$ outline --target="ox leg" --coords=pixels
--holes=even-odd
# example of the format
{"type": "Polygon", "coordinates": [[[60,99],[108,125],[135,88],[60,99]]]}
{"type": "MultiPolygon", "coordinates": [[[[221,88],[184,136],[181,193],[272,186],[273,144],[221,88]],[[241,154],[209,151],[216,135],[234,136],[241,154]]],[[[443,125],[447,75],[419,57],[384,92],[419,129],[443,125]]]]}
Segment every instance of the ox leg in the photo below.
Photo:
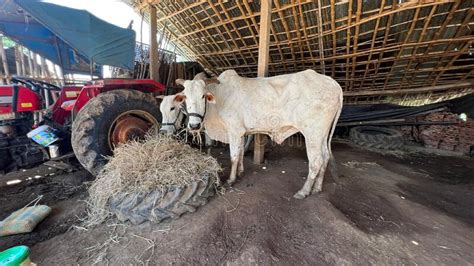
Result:
{"type": "Polygon", "coordinates": [[[308,163],[309,169],[307,178],[305,183],[301,189],[294,195],[294,198],[300,199],[304,198],[310,194],[315,182],[317,176],[323,162],[323,157],[321,151],[321,141],[313,141],[306,139],[306,147],[308,159],[308,163]]]}
{"type": "Polygon", "coordinates": [[[231,170],[229,178],[227,182],[232,185],[236,180],[237,175],[237,171],[240,159],[240,154],[242,153],[243,147],[243,137],[232,137],[231,136],[229,145],[230,147],[231,166],[231,170]]]}
{"type": "Polygon", "coordinates": [[[325,173],[330,158],[328,146],[327,145],[323,145],[322,154],[322,163],[317,175],[315,182],[315,183],[312,189],[312,193],[317,193],[321,192],[325,173]]]}
{"type": "Polygon", "coordinates": [[[211,153],[211,148],[213,144],[213,140],[209,137],[207,133],[204,133],[205,139],[205,145],[207,149],[207,151],[206,151],[208,155],[211,153]]]}
{"type": "Polygon", "coordinates": [[[239,176],[241,176],[241,175],[244,171],[244,163],[245,145],[245,141],[243,137],[242,144],[240,149],[239,160],[237,172],[238,177],[239,176]]]}

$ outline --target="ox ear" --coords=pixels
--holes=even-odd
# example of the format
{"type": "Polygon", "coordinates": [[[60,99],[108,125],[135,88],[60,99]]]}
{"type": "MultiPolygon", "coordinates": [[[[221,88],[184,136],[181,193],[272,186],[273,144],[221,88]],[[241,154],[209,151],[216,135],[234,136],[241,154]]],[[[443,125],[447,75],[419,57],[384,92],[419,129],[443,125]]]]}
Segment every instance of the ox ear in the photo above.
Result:
{"type": "Polygon", "coordinates": [[[176,81],[175,81],[177,85],[181,85],[184,86],[184,84],[185,80],[183,79],[176,79],[176,81]]]}
{"type": "Polygon", "coordinates": [[[186,96],[183,94],[176,94],[174,98],[174,102],[181,103],[186,99],[186,96]]]}
{"type": "Polygon", "coordinates": [[[216,103],[215,98],[215,96],[210,92],[206,92],[205,97],[206,95],[207,102],[214,104],[216,103]]]}

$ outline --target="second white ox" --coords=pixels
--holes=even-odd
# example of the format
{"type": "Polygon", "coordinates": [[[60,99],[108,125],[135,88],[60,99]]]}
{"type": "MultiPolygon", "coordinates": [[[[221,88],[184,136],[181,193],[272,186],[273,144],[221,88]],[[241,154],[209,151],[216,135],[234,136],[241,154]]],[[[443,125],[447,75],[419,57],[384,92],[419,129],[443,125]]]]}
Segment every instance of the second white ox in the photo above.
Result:
{"type": "Polygon", "coordinates": [[[216,84],[208,84],[203,80],[177,80],[177,84],[182,84],[185,88],[183,92],[175,96],[174,101],[179,102],[186,101],[187,112],[189,117],[188,128],[192,130],[200,130],[204,125],[207,133],[211,138],[229,144],[232,165],[228,183],[232,184],[243,171],[243,148],[245,135],[259,133],[268,134],[276,143],[281,144],[286,138],[300,131],[304,135],[309,167],[308,177],[304,185],[293,197],[298,198],[304,198],[312,192],[317,192],[321,191],[325,170],[332,155],[330,144],[333,133],[342,108],[343,97],[342,90],[338,83],[330,77],[319,74],[312,70],[308,70],[296,73],[265,78],[247,78],[241,77],[233,70],[227,70],[218,77],[216,84]]]}

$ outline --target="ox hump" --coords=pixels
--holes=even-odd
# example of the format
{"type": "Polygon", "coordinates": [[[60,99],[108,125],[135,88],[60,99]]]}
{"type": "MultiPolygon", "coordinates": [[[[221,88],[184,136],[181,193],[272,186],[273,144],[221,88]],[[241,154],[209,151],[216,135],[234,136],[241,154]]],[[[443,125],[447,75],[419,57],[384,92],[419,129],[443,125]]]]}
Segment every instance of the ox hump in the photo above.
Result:
{"type": "Polygon", "coordinates": [[[235,70],[231,69],[232,70],[227,70],[223,72],[219,75],[218,80],[221,82],[235,76],[239,76],[237,72],[235,70]]]}

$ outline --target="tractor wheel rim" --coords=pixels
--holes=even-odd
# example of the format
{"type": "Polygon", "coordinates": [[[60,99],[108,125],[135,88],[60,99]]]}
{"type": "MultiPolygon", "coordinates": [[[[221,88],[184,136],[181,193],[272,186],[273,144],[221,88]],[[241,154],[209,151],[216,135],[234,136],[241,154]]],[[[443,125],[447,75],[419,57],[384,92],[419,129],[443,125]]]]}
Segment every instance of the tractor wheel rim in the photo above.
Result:
{"type": "Polygon", "coordinates": [[[141,110],[130,110],[119,115],[114,121],[111,126],[109,130],[109,141],[110,149],[113,150],[118,144],[126,142],[130,140],[143,138],[149,129],[154,125],[158,125],[158,121],[149,113],[141,110]]]}

